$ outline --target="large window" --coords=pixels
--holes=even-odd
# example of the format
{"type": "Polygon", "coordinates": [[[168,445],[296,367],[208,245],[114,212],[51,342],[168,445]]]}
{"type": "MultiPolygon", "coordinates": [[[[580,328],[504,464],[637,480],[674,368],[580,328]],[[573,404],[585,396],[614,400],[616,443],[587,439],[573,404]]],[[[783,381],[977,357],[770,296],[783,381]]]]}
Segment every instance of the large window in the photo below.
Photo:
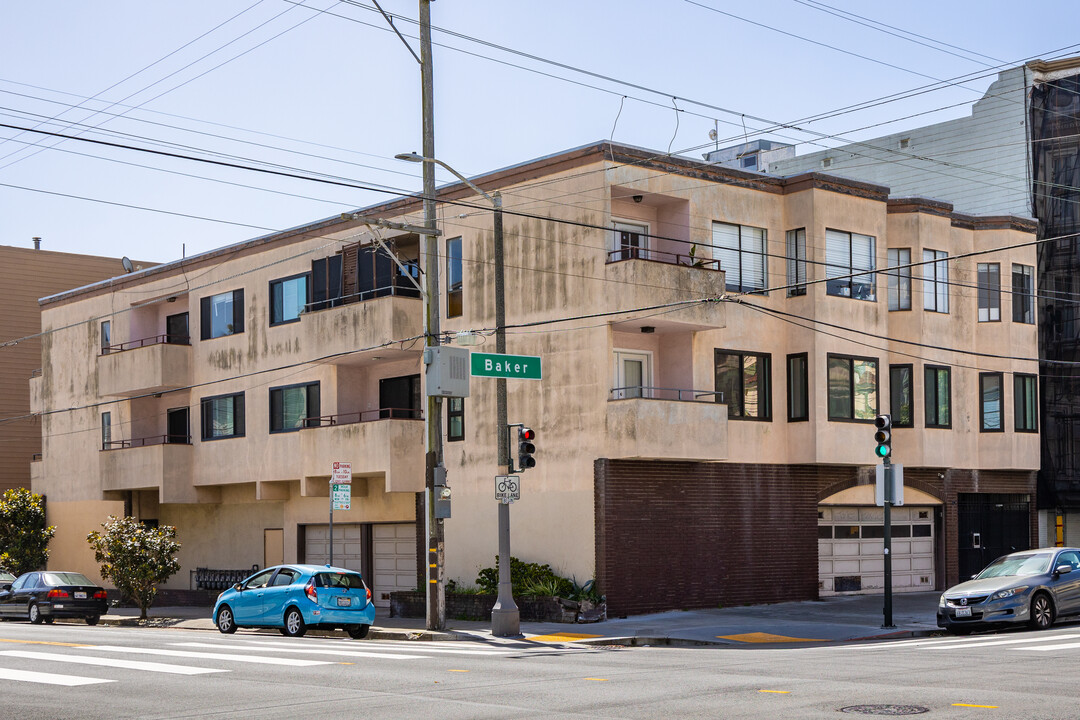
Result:
{"type": "Polygon", "coordinates": [[[808,353],[802,353],[787,356],[787,384],[788,422],[809,421],[808,361],[808,353]]]}
{"type": "Polygon", "coordinates": [[[101,446],[103,450],[108,450],[111,446],[111,412],[103,412],[101,415],[101,446]]]}
{"type": "Polygon", "coordinates": [[[946,367],[934,366],[925,366],[924,371],[924,388],[925,422],[926,428],[951,428],[950,400],[951,390],[950,369],[946,367]]]}
{"type": "Polygon", "coordinates": [[[766,289],[766,233],[765,229],[719,222],[713,222],[713,241],[714,249],[720,262],[720,267],[725,273],[726,290],[734,292],[752,292],[766,289]]]}
{"type": "Polygon", "coordinates": [[[788,230],[786,242],[786,253],[788,296],[806,295],[807,269],[806,229],[788,230]]]}
{"type": "Polygon", "coordinates": [[[943,251],[929,250],[923,250],[923,257],[923,284],[924,310],[943,313],[949,313],[948,274],[947,253],[943,251]]]}
{"type": "Polygon", "coordinates": [[[202,441],[244,436],[245,432],[245,422],[244,393],[210,397],[201,399],[201,419],[202,441]]]}
{"type": "Polygon", "coordinates": [[[771,356],[767,354],[756,354],[715,350],[715,390],[722,395],[722,401],[728,405],[728,418],[771,420],[771,356]]]}
{"type": "Polygon", "coordinates": [[[320,417],[320,384],[316,382],[274,388],[270,388],[270,432],[285,432],[315,425],[317,421],[311,419],[320,417]]]}
{"type": "Polygon", "coordinates": [[[875,237],[836,230],[826,229],[826,262],[827,294],[872,301],[876,300],[874,275],[872,273],[855,275],[859,271],[875,269],[875,237]]]}
{"type": "Polygon", "coordinates": [[[462,253],[462,237],[447,239],[446,249],[447,301],[447,317],[460,317],[463,313],[463,276],[462,253]]]}
{"type": "Polygon", "coordinates": [[[1033,324],[1035,320],[1034,267],[1030,266],[1016,264],[1012,265],[1012,294],[1013,321],[1019,323],[1033,324]]]}
{"type": "Polygon", "coordinates": [[[465,438],[465,415],[464,398],[458,397],[448,398],[447,409],[447,438],[448,442],[463,441],[465,438]]]}
{"type": "Polygon", "coordinates": [[[980,397],[980,431],[985,432],[1004,432],[1003,417],[1003,399],[1002,395],[1003,377],[1001,373],[980,373],[979,377],[980,397]]]}
{"type": "Polygon", "coordinates": [[[612,261],[616,261],[640,258],[647,258],[649,236],[649,229],[647,225],[637,224],[618,221],[613,221],[613,251],[609,256],[612,261]]]}
{"type": "Polygon", "coordinates": [[[914,427],[914,419],[913,365],[890,365],[890,411],[893,427],[914,427]]]}
{"type": "Polygon", "coordinates": [[[308,292],[308,283],[309,277],[307,273],[286,278],[270,282],[270,324],[274,325],[298,321],[301,313],[309,301],[308,292]]]}
{"type": "Polygon", "coordinates": [[[977,268],[978,276],[978,322],[991,322],[1000,321],[1001,317],[1000,310],[1000,265],[996,263],[978,263],[977,268]]]}
{"type": "Polygon", "coordinates": [[[1037,379],[1036,375],[1022,374],[1014,374],[1014,409],[1015,431],[1020,432],[1038,432],[1037,379]]]}
{"type": "Polygon", "coordinates": [[[830,420],[864,420],[873,421],[878,411],[878,363],[876,359],[833,355],[828,355],[828,407],[830,420]]]}
{"type": "Polygon", "coordinates": [[[910,310],[912,306],[911,273],[911,250],[904,248],[888,249],[888,265],[892,268],[897,268],[888,271],[888,307],[889,311],[910,310]]]}
{"type": "Polygon", "coordinates": [[[241,289],[201,298],[201,339],[205,340],[244,332],[244,292],[242,288],[241,289]]]}
{"type": "Polygon", "coordinates": [[[320,310],[341,305],[344,301],[343,296],[344,290],[343,257],[340,253],[323,258],[312,259],[310,286],[311,304],[311,310],[320,310]]]}

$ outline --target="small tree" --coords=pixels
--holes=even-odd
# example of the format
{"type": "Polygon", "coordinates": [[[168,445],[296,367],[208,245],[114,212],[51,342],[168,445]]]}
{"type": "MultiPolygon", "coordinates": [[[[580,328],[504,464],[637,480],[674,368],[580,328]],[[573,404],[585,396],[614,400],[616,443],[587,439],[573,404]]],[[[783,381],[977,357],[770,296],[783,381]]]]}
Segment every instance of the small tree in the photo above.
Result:
{"type": "Polygon", "coordinates": [[[140,609],[140,619],[146,619],[148,608],[152,605],[157,593],[156,585],[165,581],[180,570],[180,564],[175,556],[182,545],[176,541],[176,529],[168,525],[150,529],[133,517],[118,518],[112,515],[102,526],[103,531],[92,531],[86,539],[95,551],[95,560],[99,563],[102,577],[111,581],[122,594],[134,601],[140,609]]]}
{"type": "Polygon", "coordinates": [[[48,544],[55,533],[55,527],[47,526],[43,497],[24,488],[9,489],[0,496],[0,565],[16,575],[44,567],[49,557],[48,544]]]}

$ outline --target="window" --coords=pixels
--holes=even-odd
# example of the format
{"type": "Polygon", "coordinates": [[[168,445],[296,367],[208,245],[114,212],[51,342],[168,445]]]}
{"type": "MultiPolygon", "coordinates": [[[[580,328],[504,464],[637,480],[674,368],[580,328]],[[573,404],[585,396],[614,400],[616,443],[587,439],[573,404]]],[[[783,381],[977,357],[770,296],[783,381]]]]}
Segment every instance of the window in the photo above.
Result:
{"type": "Polygon", "coordinates": [[[1015,431],[1020,432],[1038,432],[1037,379],[1036,375],[1022,374],[1014,374],[1014,409],[1015,431]]]}
{"type": "Polygon", "coordinates": [[[946,252],[933,250],[923,250],[923,261],[928,264],[923,264],[923,282],[924,310],[943,313],[949,313],[948,297],[948,267],[946,259],[948,256],[946,252]]]}
{"type": "Polygon", "coordinates": [[[291,277],[272,281],[270,285],[270,326],[298,321],[301,313],[309,302],[308,289],[309,277],[307,273],[291,277]]]}
{"type": "Polygon", "coordinates": [[[715,350],[715,390],[722,395],[722,401],[728,405],[728,418],[771,420],[771,356],[767,354],[755,354],[715,350]]]}
{"type": "Polygon", "coordinates": [[[446,247],[447,263],[447,317],[460,317],[463,313],[463,278],[462,255],[462,237],[448,239],[446,247]]]}
{"type": "Polygon", "coordinates": [[[924,385],[925,427],[951,428],[950,399],[950,369],[946,367],[926,366],[924,370],[924,385]]]}
{"type": "Polygon", "coordinates": [[[914,420],[913,365],[890,365],[890,413],[894,427],[914,427],[914,420]]]}
{"type": "Polygon", "coordinates": [[[766,286],[766,233],[764,229],[718,222],[713,222],[713,239],[714,249],[720,262],[720,269],[725,271],[726,290],[734,292],[751,292],[757,290],[764,290],[766,286]]]}
{"type": "Polygon", "coordinates": [[[465,421],[464,398],[458,397],[452,397],[448,399],[447,414],[447,438],[449,442],[463,441],[465,436],[465,421]]]}
{"type": "Polygon", "coordinates": [[[872,301],[876,300],[874,274],[852,275],[861,270],[875,270],[875,238],[871,236],[834,230],[826,229],[826,262],[827,294],[872,301]]]}
{"type": "Polygon", "coordinates": [[[786,249],[787,271],[788,296],[798,296],[806,294],[806,283],[807,279],[806,270],[807,261],[806,246],[806,232],[804,228],[787,232],[786,249]]]}
{"type": "Polygon", "coordinates": [[[613,399],[651,397],[652,386],[651,363],[651,354],[646,352],[615,351],[615,385],[612,395],[613,399]]]}
{"type": "Polygon", "coordinates": [[[649,229],[647,225],[636,224],[618,221],[612,221],[613,231],[611,261],[618,261],[639,258],[647,258],[648,241],[649,237],[649,229]]]}
{"type": "Polygon", "coordinates": [[[379,396],[380,418],[419,419],[423,417],[421,406],[421,389],[420,374],[379,379],[379,396]]]}
{"type": "Polygon", "coordinates": [[[757,155],[749,155],[743,156],[740,160],[740,164],[743,169],[753,169],[757,167],[757,155]]]}
{"type": "Polygon", "coordinates": [[[265,570],[252,577],[244,583],[244,589],[253,589],[266,587],[270,580],[272,575],[276,572],[276,568],[270,568],[272,569],[265,570]]]}
{"type": "Polygon", "coordinates": [[[910,310],[912,297],[911,292],[911,249],[891,249],[887,250],[888,258],[888,264],[893,270],[888,271],[888,307],[889,311],[910,310]]]}
{"type": "Polygon", "coordinates": [[[788,421],[809,421],[808,394],[808,356],[805,352],[800,354],[788,355],[787,360],[787,377],[788,421]]]}
{"type": "Polygon", "coordinates": [[[982,432],[1004,432],[1002,406],[1002,393],[1003,377],[1001,373],[980,373],[979,377],[980,393],[980,428],[982,432]]]}
{"type": "Polygon", "coordinates": [[[201,298],[201,339],[205,340],[244,332],[243,313],[244,293],[242,289],[219,294],[209,297],[201,298]]]}
{"type": "Polygon", "coordinates": [[[340,253],[328,257],[312,260],[311,278],[310,282],[311,310],[319,310],[340,306],[343,302],[343,257],[340,253]]]}
{"type": "Polygon", "coordinates": [[[101,324],[101,354],[108,354],[111,349],[111,321],[103,321],[101,324]]]}
{"type": "Polygon", "coordinates": [[[288,386],[270,389],[270,432],[286,432],[316,425],[317,421],[309,420],[320,417],[320,384],[316,382],[288,386]]]}
{"type": "Polygon", "coordinates": [[[234,437],[239,437],[245,435],[244,408],[244,393],[205,398],[201,399],[202,431],[202,441],[234,437]]]}
{"type": "Polygon", "coordinates": [[[1000,265],[996,263],[979,263],[977,267],[978,275],[978,322],[991,322],[1000,321],[1000,265]]]}
{"type": "Polygon", "coordinates": [[[101,446],[103,450],[108,450],[111,446],[111,412],[103,412],[101,415],[101,446]]]}
{"type": "Polygon", "coordinates": [[[830,420],[874,420],[878,407],[878,390],[877,359],[832,355],[828,355],[828,404],[830,420]]]}
{"type": "Polygon", "coordinates": [[[189,329],[189,316],[187,312],[180,313],[166,316],[166,343],[186,345],[190,344],[189,329]]]}
{"type": "Polygon", "coordinates": [[[291,585],[296,582],[300,578],[300,574],[298,571],[287,568],[281,568],[274,577],[271,585],[272,587],[287,586],[291,585]]]}
{"type": "Polygon", "coordinates": [[[1013,322],[1031,324],[1035,323],[1034,282],[1034,267],[1015,264],[1012,267],[1012,292],[1013,322]]]}

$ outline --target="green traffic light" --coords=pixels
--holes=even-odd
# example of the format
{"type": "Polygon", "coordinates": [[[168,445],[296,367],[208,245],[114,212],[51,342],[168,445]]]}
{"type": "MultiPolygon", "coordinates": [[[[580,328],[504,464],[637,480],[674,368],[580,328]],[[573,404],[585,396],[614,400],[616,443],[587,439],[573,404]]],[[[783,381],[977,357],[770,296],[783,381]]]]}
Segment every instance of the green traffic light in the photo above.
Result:
{"type": "Polygon", "coordinates": [[[884,458],[889,456],[891,452],[891,448],[886,445],[878,445],[876,448],[876,455],[881,458],[884,458]]]}

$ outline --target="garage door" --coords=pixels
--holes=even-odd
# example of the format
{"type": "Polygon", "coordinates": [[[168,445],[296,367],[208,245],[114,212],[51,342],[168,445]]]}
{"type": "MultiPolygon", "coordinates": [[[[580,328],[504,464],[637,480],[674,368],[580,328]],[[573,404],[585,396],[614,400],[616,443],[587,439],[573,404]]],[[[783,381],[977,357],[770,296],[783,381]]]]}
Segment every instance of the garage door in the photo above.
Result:
{"type": "MultiPolygon", "coordinates": [[[[358,524],[334,524],[334,540],[333,565],[357,571],[362,571],[362,526],[358,524]]],[[[329,563],[329,525],[307,525],[305,533],[305,554],[307,563],[319,565],[329,563]]]]}
{"type": "MultiPolygon", "coordinates": [[[[865,593],[884,592],[884,544],[883,509],[878,507],[820,506],[818,515],[819,593],[823,595],[860,592],[865,593]]],[[[933,590],[934,584],[934,512],[932,507],[906,506],[892,509],[892,586],[894,592],[933,590]]]]}
{"type": "Polygon", "coordinates": [[[389,592],[415,590],[417,586],[416,541],[415,524],[381,524],[373,526],[374,596],[376,606],[388,607],[390,600],[389,592]]]}

